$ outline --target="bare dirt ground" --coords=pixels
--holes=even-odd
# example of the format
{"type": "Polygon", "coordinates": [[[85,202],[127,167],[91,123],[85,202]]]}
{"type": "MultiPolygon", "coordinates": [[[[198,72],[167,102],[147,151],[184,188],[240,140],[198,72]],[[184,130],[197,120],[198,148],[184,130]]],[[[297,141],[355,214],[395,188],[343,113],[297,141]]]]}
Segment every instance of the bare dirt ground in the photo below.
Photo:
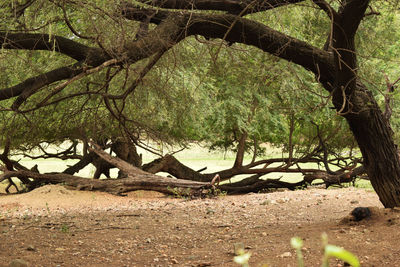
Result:
{"type": "MultiPolygon", "coordinates": [[[[321,266],[321,233],[326,232],[329,238],[329,243],[344,247],[358,256],[363,266],[400,266],[400,211],[383,209],[375,193],[361,189],[349,188],[329,190],[319,189],[310,189],[303,191],[288,191],[265,194],[253,194],[193,200],[173,199],[154,192],[133,192],[124,197],[95,192],[70,191],[60,186],[51,185],[39,188],[29,193],[14,195],[0,195],[0,266],[8,266],[12,260],[23,259],[31,266],[238,266],[232,261],[235,243],[243,243],[247,251],[251,252],[250,266],[296,266],[296,255],[290,244],[290,237],[298,236],[303,239],[306,266],[321,266]],[[370,219],[359,222],[340,222],[357,206],[370,206],[375,208],[370,219]]],[[[343,262],[332,260],[330,266],[343,266],[343,262]]]]}

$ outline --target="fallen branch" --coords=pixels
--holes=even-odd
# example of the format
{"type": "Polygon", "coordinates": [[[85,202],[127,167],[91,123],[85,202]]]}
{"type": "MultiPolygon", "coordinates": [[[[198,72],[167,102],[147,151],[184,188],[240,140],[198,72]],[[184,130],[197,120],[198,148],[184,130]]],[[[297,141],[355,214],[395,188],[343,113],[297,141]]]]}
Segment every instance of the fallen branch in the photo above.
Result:
{"type": "Polygon", "coordinates": [[[13,177],[21,179],[34,179],[35,181],[56,184],[62,184],[78,190],[97,191],[107,192],[113,194],[120,195],[127,192],[138,190],[149,190],[161,192],[167,194],[173,194],[175,189],[189,189],[188,194],[195,193],[191,191],[200,191],[204,189],[211,189],[211,184],[159,176],[147,173],[133,175],[129,174],[127,178],[117,179],[104,179],[106,180],[91,179],[60,173],[50,173],[42,174],[30,171],[7,171],[0,175],[0,182],[13,177]]]}

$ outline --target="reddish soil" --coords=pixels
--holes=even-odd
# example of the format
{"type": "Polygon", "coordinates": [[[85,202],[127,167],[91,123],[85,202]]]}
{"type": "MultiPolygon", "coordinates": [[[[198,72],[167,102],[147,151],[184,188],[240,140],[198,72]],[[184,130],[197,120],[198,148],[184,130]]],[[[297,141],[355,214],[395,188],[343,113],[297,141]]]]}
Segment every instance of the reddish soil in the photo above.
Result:
{"type": "MultiPolygon", "coordinates": [[[[321,233],[326,232],[329,238],[329,243],[344,247],[358,256],[363,266],[400,266],[400,211],[383,209],[375,193],[361,189],[349,188],[329,190],[313,189],[302,191],[288,191],[265,194],[251,194],[240,196],[226,196],[209,199],[190,200],[169,198],[154,192],[134,192],[125,197],[121,197],[95,192],[70,191],[60,186],[50,185],[25,194],[11,195],[0,195],[0,266],[8,266],[12,260],[23,259],[31,266],[239,266],[232,262],[235,243],[243,243],[247,251],[251,252],[250,266],[296,266],[296,254],[290,246],[290,238],[297,235],[303,239],[306,266],[321,266],[321,233]],[[372,218],[359,222],[343,222],[342,219],[358,206],[372,206],[372,218]]],[[[342,262],[333,259],[330,266],[343,266],[342,262]]]]}

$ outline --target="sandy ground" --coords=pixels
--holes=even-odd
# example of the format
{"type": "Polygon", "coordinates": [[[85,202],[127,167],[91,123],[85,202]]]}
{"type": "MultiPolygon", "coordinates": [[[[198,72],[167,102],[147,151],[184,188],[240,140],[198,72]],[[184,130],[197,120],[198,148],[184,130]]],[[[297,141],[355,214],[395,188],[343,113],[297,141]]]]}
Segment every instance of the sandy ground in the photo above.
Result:
{"type": "MultiPolygon", "coordinates": [[[[363,266],[400,266],[400,211],[383,209],[375,193],[363,189],[349,188],[328,190],[322,189],[310,189],[303,191],[288,191],[263,194],[250,194],[239,196],[222,196],[217,198],[190,200],[169,198],[154,192],[133,192],[124,197],[95,192],[72,191],[56,185],[48,185],[25,194],[9,195],[0,195],[0,266],[8,266],[14,259],[22,259],[32,266],[238,266],[233,262],[234,246],[242,245],[251,253],[250,266],[296,266],[296,253],[290,246],[290,238],[297,235],[305,241],[303,250],[306,266],[321,266],[321,233],[326,232],[329,238],[329,243],[344,247],[358,256],[363,266]],[[371,218],[360,222],[341,222],[354,208],[360,206],[375,207],[371,218]]],[[[343,262],[331,259],[331,266],[344,266],[343,262]]]]}

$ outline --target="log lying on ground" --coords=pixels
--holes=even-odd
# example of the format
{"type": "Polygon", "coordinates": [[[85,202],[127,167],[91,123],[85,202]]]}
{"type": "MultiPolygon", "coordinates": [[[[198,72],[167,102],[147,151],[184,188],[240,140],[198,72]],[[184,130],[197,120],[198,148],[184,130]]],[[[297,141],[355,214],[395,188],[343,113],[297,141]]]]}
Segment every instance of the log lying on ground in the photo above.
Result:
{"type": "MultiPolygon", "coordinates": [[[[128,175],[127,178],[102,180],[95,180],[71,175],[67,173],[52,173],[42,174],[24,169],[16,171],[5,171],[0,177],[0,182],[4,180],[16,177],[23,181],[28,181],[31,183],[25,183],[29,189],[33,189],[37,185],[41,183],[61,183],[80,190],[90,190],[108,192],[114,194],[120,194],[136,190],[151,190],[169,194],[183,194],[195,195],[199,192],[214,190],[214,185],[211,181],[215,174],[201,174],[184,165],[172,156],[168,156],[153,162],[144,167],[147,171],[138,168],[118,158],[112,156],[104,151],[94,143],[89,150],[110,164],[115,166],[128,175]],[[153,174],[160,171],[165,171],[177,176],[182,176],[186,179],[177,179],[164,177],[153,174]],[[191,181],[200,177],[208,182],[191,181]]],[[[326,186],[348,182],[352,182],[356,177],[365,172],[364,167],[360,167],[342,173],[330,174],[326,172],[317,170],[312,172],[304,173],[304,179],[296,183],[283,182],[278,179],[269,179],[265,180],[261,179],[263,173],[255,175],[238,182],[220,185],[218,187],[220,190],[225,191],[229,194],[240,194],[252,192],[258,192],[269,189],[286,188],[293,190],[306,187],[317,179],[322,179],[326,186]]],[[[231,177],[226,175],[239,171],[236,169],[229,169],[221,172],[222,178],[231,177]]]]}
{"type": "MultiPolygon", "coordinates": [[[[365,174],[365,168],[361,166],[350,170],[348,170],[331,174],[326,171],[318,170],[308,171],[303,173],[303,180],[296,183],[292,183],[281,181],[278,179],[268,179],[266,180],[259,178],[263,175],[270,173],[272,169],[265,169],[265,173],[262,173],[260,168],[260,173],[238,182],[220,185],[219,188],[229,194],[240,194],[252,192],[256,192],[268,189],[286,188],[292,190],[302,187],[304,187],[316,180],[322,180],[327,188],[332,185],[338,185],[351,182],[362,174],[365,174]]],[[[202,174],[181,163],[174,157],[170,155],[166,155],[165,157],[157,159],[147,164],[143,165],[143,169],[152,173],[162,172],[166,172],[178,178],[196,181],[211,181],[213,177],[217,174],[220,176],[221,180],[226,180],[238,174],[243,174],[241,171],[246,167],[233,168],[222,171],[218,173],[202,174]]],[[[288,172],[288,170],[284,168],[279,169],[275,168],[275,172],[288,172]]],[[[304,171],[298,168],[297,172],[301,173],[304,171]]]]}
{"type": "Polygon", "coordinates": [[[128,175],[128,178],[102,180],[92,179],[76,176],[65,173],[49,173],[41,174],[37,172],[26,170],[11,171],[5,170],[0,176],[0,182],[15,177],[21,180],[30,190],[36,187],[30,185],[37,185],[42,183],[49,184],[62,184],[79,190],[100,191],[116,194],[122,194],[130,191],[141,190],[150,190],[170,194],[195,195],[202,194],[204,190],[213,190],[214,186],[209,182],[202,182],[164,177],[146,172],[118,158],[112,156],[100,149],[100,147],[92,143],[92,147],[88,150],[96,154],[107,162],[115,166],[128,175]]]}
{"type": "Polygon", "coordinates": [[[35,182],[42,182],[56,184],[63,184],[78,190],[99,191],[106,192],[119,195],[128,192],[138,190],[149,190],[156,191],[168,194],[174,194],[178,189],[189,194],[206,189],[211,189],[212,185],[209,183],[205,183],[159,176],[147,173],[139,173],[134,175],[130,174],[127,178],[117,179],[105,179],[107,180],[90,179],[76,176],[60,173],[50,173],[42,174],[30,171],[7,171],[0,176],[0,182],[9,178],[15,177],[21,179],[34,179],[35,182]]]}
{"type": "Polygon", "coordinates": [[[267,180],[260,179],[260,175],[255,175],[244,179],[238,182],[219,185],[219,189],[230,194],[242,194],[254,192],[255,193],[261,192],[265,190],[273,189],[286,188],[290,190],[293,190],[301,188],[305,188],[307,185],[305,181],[303,180],[296,183],[292,183],[281,181],[278,179],[265,179],[267,180]]]}
{"type": "Polygon", "coordinates": [[[165,172],[170,174],[175,177],[194,181],[207,182],[211,181],[216,174],[215,173],[207,174],[202,174],[198,171],[194,170],[178,161],[173,155],[167,155],[163,157],[155,160],[147,164],[143,165],[143,170],[152,173],[165,172]]]}
{"type": "MultiPolygon", "coordinates": [[[[322,179],[327,188],[332,185],[339,185],[343,183],[349,183],[354,181],[356,177],[360,177],[360,175],[365,174],[366,170],[363,165],[359,167],[355,168],[352,170],[346,172],[334,174],[330,174],[326,172],[322,171],[313,173],[305,174],[304,176],[304,180],[305,182],[310,184],[314,181],[318,179],[322,179]]],[[[364,176],[361,178],[368,180],[368,176],[364,176]]]]}
{"type": "Polygon", "coordinates": [[[213,189],[213,185],[210,183],[199,182],[187,180],[164,177],[146,172],[118,158],[113,157],[104,151],[97,145],[92,142],[92,146],[89,150],[97,155],[109,163],[115,166],[128,175],[128,178],[102,180],[85,178],[63,173],[53,173],[39,174],[41,173],[26,170],[14,171],[5,171],[0,177],[0,182],[13,177],[19,178],[20,180],[33,179],[35,183],[40,182],[58,184],[63,184],[80,190],[101,191],[116,194],[120,194],[137,190],[149,190],[156,191],[168,194],[174,194],[180,192],[187,194],[195,194],[204,190],[213,189]]]}

